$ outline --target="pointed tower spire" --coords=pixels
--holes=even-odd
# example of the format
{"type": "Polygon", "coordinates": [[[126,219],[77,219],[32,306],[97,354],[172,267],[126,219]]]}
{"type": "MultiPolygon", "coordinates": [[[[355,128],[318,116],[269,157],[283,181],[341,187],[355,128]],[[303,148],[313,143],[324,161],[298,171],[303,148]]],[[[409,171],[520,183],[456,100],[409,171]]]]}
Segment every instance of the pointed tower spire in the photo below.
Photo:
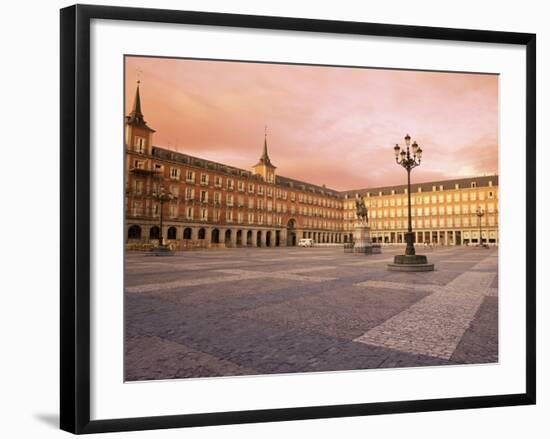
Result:
{"type": "Polygon", "coordinates": [[[261,162],[262,161],[267,164],[271,164],[270,159],[268,154],[267,141],[267,126],[265,126],[264,137],[264,144],[263,153],[261,158],[261,162]]]}
{"type": "Polygon", "coordinates": [[[272,164],[268,153],[267,138],[267,126],[265,126],[263,152],[257,164],[252,167],[254,174],[261,175],[267,182],[271,183],[275,183],[275,171],[276,167],[272,164]]]}
{"type": "Polygon", "coordinates": [[[138,127],[144,128],[150,131],[154,132],[154,130],[148,127],[143,115],[141,108],[140,87],[140,80],[138,80],[137,83],[135,95],[132,110],[126,118],[127,124],[138,127]]]}
{"type": "Polygon", "coordinates": [[[137,80],[137,85],[136,90],[133,107],[131,114],[140,115],[138,116],[143,116],[141,110],[141,104],[139,87],[140,83],[140,80],[137,80]]]}

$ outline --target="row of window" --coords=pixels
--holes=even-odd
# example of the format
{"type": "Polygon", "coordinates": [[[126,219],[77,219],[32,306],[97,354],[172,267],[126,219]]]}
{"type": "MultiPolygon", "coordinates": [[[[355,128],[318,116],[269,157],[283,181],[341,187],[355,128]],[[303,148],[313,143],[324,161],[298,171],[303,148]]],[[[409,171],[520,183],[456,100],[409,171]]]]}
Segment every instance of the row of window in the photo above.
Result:
{"type": "MultiPolygon", "coordinates": [[[[297,210],[295,205],[290,205],[290,209],[286,203],[280,203],[262,199],[252,198],[248,198],[246,204],[244,196],[235,196],[232,194],[225,194],[225,201],[222,192],[214,192],[212,200],[214,204],[224,204],[229,207],[246,207],[249,209],[254,209],[271,211],[275,210],[278,213],[287,213],[287,211],[294,215],[298,211],[298,215],[311,216],[320,216],[325,218],[340,219],[344,216],[340,212],[329,210],[328,211],[321,208],[304,206],[299,205],[297,210]]],[[[210,200],[208,191],[201,190],[197,201],[207,204],[210,200]]],[[[186,202],[195,200],[195,192],[193,188],[186,188],[185,197],[186,202]]],[[[174,196],[178,196],[178,192],[174,196]]]]}
{"type": "MultiPolygon", "coordinates": [[[[466,204],[462,205],[433,206],[429,207],[411,207],[411,216],[435,216],[469,214],[475,214],[480,206],[477,204],[466,204]]],[[[374,218],[400,217],[404,217],[408,216],[408,208],[402,209],[395,209],[373,210],[369,211],[369,218],[376,219],[374,218]]],[[[481,206],[484,213],[496,213],[496,208],[495,203],[491,203],[481,206]]],[[[349,220],[356,220],[356,212],[345,212],[344,219],[349,220]]]]}
{"type": "MultiPolygon", "coordinates": [[[[311,204],[329,208],[337,206],[332,200],[322,200],[307,198],[299,196],[299,201],[307,200],[311,204]]],[[[137,179],[133,181],[133,195],[144,195],[144,181],[137,179]]],[[[244,196],[238,196],[236,198],[233,194],[227,193],[225,195],[227,205],[233,205],[235,197],[240,206],[244,206],[244,196]]],[[[195,194],[196,192],[194,187],[185,187],[185,200],[195,200],[195,194]]],[[[197,190],[199,196],[198,200],[204,202],[208,202],[209,198],[209,191],[205,189],[201,190],[197,190]]],[[[179,198],[180,194],[180,187],[177,185],[170,185],[170,192],[175,198],[179,198]]],[[[222,203],[222,192],[215,191],[213,194],[213,201],[216,203],[222,203]]],[[[282,195],[277,194],[277,199],[287,200],[287,192],[281,191],[282,195]]],[[[314,208],[314,214],[319,215],[324,211],[318,208],[314,208]]],[[[258,186],[258,195],[263,195],[263,186],[258,186]]],[[[254,207],[249,204],[253,202],[254,198],[248,198],[249,209],[254,207]]],[[[268,186],[268,196],[272,196],[272,188],[268,186]]],[[[152,192],[158,192],[156,183],[153,187],[152,192]]],[[[290,201],[295,201],[294,193],[291,193],[290,201]]],[[[331,212],[326,215],[340,215],[339,213],[331,212]]],[[[286,209],[286,204],[276,203],[282,205],[281,209],[286,209]]],[[[264,203],[264,199],[259,199],[257,203],[264,203]]],[[[266,203],[273,203],[269,199],[266,203]]]]}
{"type": "MultiPolygon", "coordinates": [[[[444,190],[444,185],[435,186],[435,184],[432,188],[432,192],[449,190],[448,188],[444,190]]],[[[478,188],[477,182],[470,182],[470,189],[478,188]]],[[[467,189],[463,187],[461,188],[458,183],[455,183],[454,190],[467,189]]],[[[383,196],[388,195],[379,190],[377,196],[383,196]]],[[[493,187],[493,183],[491,180],[487,183],[489,187],[493,187]]],[[[422,187],[418,187],[416,192],[423,192],[422,187]]],[[[396,195],[395,190],[391,190],[391,195],[396,195]]],[[[365,195],[368,197],[373,196],[370,192],[365,195]]],[[[403,193],[406,194],[408,193],[408,190],[405,188],[403,193]]],[[[350,195],[346,195],[346,198],[350,198],[350,195]]]]}
{"type": "MultiPolygon", "coordinates": [[[[249,212],[246,215],[242,212],[234,212],[230,210],[225,211],[222,219],[222,211],[219,209],[200,208],[196,210],[192,207],[185,208],[185,219],[190,220],[209,221],[218,222],[223,220],[228,223],[236,222],[243,225],[246,219],[247,224],[270,225],[274,225],[283,226],[283,216],[249,212]]],[[[303,224],[305,227],[331,229],[336,230],[339,228],[337,223],[316,220],[306,219],[303,224]]],[[[145,213],[143,208],[138,202],[132,206],[132,212],[133,216],[141,216],[145,213]]],[[[170,205],[168,214],[169,218],[177,218],[179,213],[177,206],[170,205]]],[[[151,212],[152,216],[156,217],[160,216],[159,205],[154,205],[151,212]]]]}
{"type": "MultiPolygon", "coordinates": [[[[479,217],[468,217],[458,218],[454,218],[443,218],[419,219],[412,219],[412,225],[413,229],[417,228],[428,227],[479,227],[479,217]]],[[[370,222],[371,229],[375,230],[386,229],[406,229],[408,226],[408,221],[404,220],[388,221],[374,220],[370,222]]],[[[487,219],[483,218],[481,222],[482,227],[487,226],[497,226],[497,221],[495,217],[488,217],[487,219]]],[[[344,224],[344,230],[354,230],[354,224],[344,224]]]]}
{"type": "MultiPolygon", "coordinates": [[[[286,200],[295,201],[332,208],[342,208],[342,203],[336,200],[313,196],[299,192],[289,192],[285,190],[259,184],[249,183],[231,178],[225,176],[225,184],[223,184],[223,177],[216,175],[213,181],[213,188],[224,188],[228,190],[235,190],[239,192],[246,192],[249,194],[267,195],[269,198],[274,196],[279,199],[286,200]]],[[[196,171],[190,170],[185,171],[185,183],[196,184],[196,171]]],[[[173,180],[180,180],[180,168],[169,167],[169,177],[173,180]]],[[[199,184],[205,186],[209,186],[211,175],[206,173],[200,173],[199,184]]],[[[137,179],[134,183],[136,193],[141,194],[143,191],[143,181],[137,179]]],[[[134,169],[144,169],[144,162],[141,160],[134,160],[134,169]]],[[[164,165],[154,164],[154,170],[164,173],[164,165]]]]}
{"type": "MultiPolygon", "coordinates": [[[[449,193],[445,195],[436,195],[420,197],[411,197],[411,205],[420,204],[434,204],[447,202],[474,201],[478,200],[483,201],[487,199],[496,199],[496,193],[493,189],[488,191],[479,191],[457,192],[453,194],[449,193]]],[[[368,207],[406,206],[408,205],[408,197],[401,198],[397,197],[395,198],[387,198],[376,200],[366,200],[364,204],[368,207]]],[[[349,210],[353,210],[356,208],[355,201],[351,202],[346,202],[345,209],[349,210]]]]}
{"type": "MultiPolygon", "coordinates": [[[[280,203],[269,200],[260,199],[248,197],[245,201],[245,197],[241,195],[237,196],[227,193],[225,195],[221,192],[214,192],[212,200],[214,204],[222,204],[224,201],[226,206],[233,207],[248,207],[248,209],[255,209],[273,211],[280,213],[285,213],[289,212],[293,215],[297,213],[304,216],[320,216],[325,218],[338,219],[342,219],[354,221],[356,218],[356,210],[341,212],[314,207],[299,205],[297,210],[294,204],[289,206],[285,203],[280,203]]],[[[460,205],[433,206],[429,207],[412,207],[411,212],[412,216],[416,216],[474,214],[480,206],[479,204],[464,204],[460,205]]],[[[378,218],[395,217],[408,216],[408,208],[396,209],[373,209],[369,211],[369,217],[373,219],[378,218]]],[[[198,198],[195,198],[195,188],[186,187],[184,200],[189,201],[196,200],[206,204],[211,200],[207,190],[200,190],[198,198]]],[[[481,206],[484,212],[491,213],[496,213],[496,203],[488,203],[481,206]]],[[[171,188],[171,192],[174,197],[179,198],[179,187],[176,186],[171,188]]],[[[136,194],[140,195],[142,181],[135,181],[136,194]]]]}

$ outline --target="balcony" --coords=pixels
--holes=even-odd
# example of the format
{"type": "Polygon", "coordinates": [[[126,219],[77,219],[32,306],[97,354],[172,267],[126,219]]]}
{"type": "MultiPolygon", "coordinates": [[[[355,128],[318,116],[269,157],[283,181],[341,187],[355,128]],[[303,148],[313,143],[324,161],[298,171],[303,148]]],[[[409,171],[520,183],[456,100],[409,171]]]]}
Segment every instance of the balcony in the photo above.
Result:
{"type": "Polygon", "coordinates": [[[129,172],[135,175],[142,176],[151,176],[155,175],[159,177],[162,177],[162,173],[159,172],[155,170],[146,169],[137,167],[130,167],[129,172]]]}

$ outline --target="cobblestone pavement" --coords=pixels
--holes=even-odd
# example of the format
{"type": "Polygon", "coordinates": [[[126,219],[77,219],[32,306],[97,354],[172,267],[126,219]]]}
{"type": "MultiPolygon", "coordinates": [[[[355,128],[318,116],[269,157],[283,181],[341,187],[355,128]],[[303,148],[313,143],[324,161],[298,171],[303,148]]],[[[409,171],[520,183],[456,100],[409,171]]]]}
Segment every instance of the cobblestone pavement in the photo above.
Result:
{"type": "Polygon", "coordinates": [[[126,257],[125,322],[125,376],[128,381],[142,380],[401,367],[498,362],[498,269],[496,249],[455,247],[421,250],[437,268],[434,272],[412,273],[389,272],[385,266],[403,248],[384,248],[382,254],[365,256],[346,253],[340,248],[233,249],[184,252],[166,258],[129,252],[126,257]]]}

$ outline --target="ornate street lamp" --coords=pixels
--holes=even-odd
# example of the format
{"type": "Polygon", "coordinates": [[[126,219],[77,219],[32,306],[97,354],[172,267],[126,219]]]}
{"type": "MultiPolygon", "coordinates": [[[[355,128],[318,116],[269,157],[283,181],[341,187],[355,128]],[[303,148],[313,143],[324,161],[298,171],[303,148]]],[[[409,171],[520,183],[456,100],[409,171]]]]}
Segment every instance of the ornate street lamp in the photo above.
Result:
{"type": "Polygon", "coordinates": [[[160,221],[159,228],[160,226],[159,245],[152,250],[158,253],[161,252],[169,252],[170,250],[169,246],[164,245],[163,231],[163,206],[166,201],[170,201],[175,199],[176,197],[170,192],[165,191],[164,185],[160,184],[158,187],[158,192],[155,188],[151,195],[153,199],[158,200],[160,207],[160,221]]]}
{"type": "Polygon", "coordinates": [[[416,255],[414,244],[414,234],[412,228],[411,201],[411,183],[410,176],[412,169],[420,165],[423,152],[415,140],[411,146],[411,137],[407,134],[404,138],[406,149],[402,149],[397,143],[394,147],[394,151],[396,163],[404,168],[407,172],[408,215],[408,232],[405,234],[406,248],[404,255],[396,255],[393,264],[389,264],[388,269],[396,271],[432,271],[435,265],[427,263],[427,257],[423,255],[416,255]]]}
{"type": "Polygon", "coordinates": [[[485,214],[484,210],[480,207],[482,206],[478,206],[478,207],[476,210],[476,215],[479,219],[479,238],[478,245],[481,246],[482,246],[483,241],[482,238],[482,218],[485,214]]]}

